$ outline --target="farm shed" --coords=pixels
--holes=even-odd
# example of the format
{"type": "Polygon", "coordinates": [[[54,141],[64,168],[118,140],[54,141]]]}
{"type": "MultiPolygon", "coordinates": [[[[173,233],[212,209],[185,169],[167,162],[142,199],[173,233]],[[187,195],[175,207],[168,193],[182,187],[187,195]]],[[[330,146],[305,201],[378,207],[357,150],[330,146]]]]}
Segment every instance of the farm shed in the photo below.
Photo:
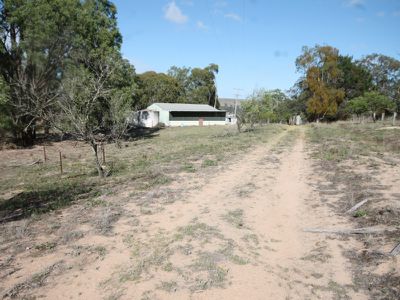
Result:
{"type": "Polygon", "coordinates": [[[128,119],[128,122],[136,126],[150,128],[157,126],[159,122],[159,113],[158,111],[146,110],[141,110],[139,111],[133,112],[128,119]]]}
{"type": "Polygon", "coordinates": [[[225,125],[226,123],[225,116],[226,118],[226,112],[215,108],[211,106],[203,104],[192,104],[170,103],[155,103],[146,108],[150,111],[155,111],[159,112],[159,122],[164,124],[166,126],[197,126],[220,125],[225,125]]]}

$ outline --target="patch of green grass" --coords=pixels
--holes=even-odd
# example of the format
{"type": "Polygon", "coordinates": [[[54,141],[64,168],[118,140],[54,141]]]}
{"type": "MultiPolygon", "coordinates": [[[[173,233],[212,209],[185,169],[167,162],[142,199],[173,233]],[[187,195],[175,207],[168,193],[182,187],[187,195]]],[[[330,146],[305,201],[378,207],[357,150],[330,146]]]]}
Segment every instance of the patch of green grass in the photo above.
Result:
{"type": "Polygon", "coordinates": [[[35,245],[35,249],[41,251],[46,251],[53,250],[57,245],[57,243],[55,242],[47,242],[37,245],[35,245]]]}
{"type": "Polygon", "coordinates": [[[224,215],[223,214],[223,219],[230,224],[236,227],[237,228],[243,228],[244,224],[243,217],[243,210],[241,209],[238,209],[234,210],[228,211],[228,213],[224,215]]]}
{"type": "Polygon", "coordinates": [[[143,274],[159,267],[162,269],[168,268],[172,268],[169,261],[169,257],[173,254],[173,250],[171,246],[172,240],[167,236],[160,233],[146,242],[142,242],[131,239],[125,241],[132,244],[133,249],[132,251],[132,255],[134,259],[132,265],[128,266],[120,273],[120,282],[131,281],[136,281],[140,279],[143,274]]]}
{"type": "Polygon", "coordinates": [[[368,214],[366,210],[359,210],[355,212],[353,216],[356,218],[360,218],[366,216],[368,215],[366,214],[368,214]]]}
{"type": "Polygon", "coordinates": [[[218,165],[217,161],[209,159],[207,159],[202,162],[202,167],[210,167],[218,165]]]}
{"type": "Polygon", "coordinates": [[[252,247],[260,245],[259,244],[259,240],[257,235],[255,234],[245,234],[242,239],[252,247]]]}
{"type": "Polygon", "coordinates": [[[207,276],[199,276],[195,278],[194,283],[190,288],[193,291],[204,290],[209,289],[215,287],[224,287],[227,275],[227,270],[218,265],[218,257],[213,253],[206,252],[202,252],[195,261],[190,267],[192,271],[197,272],[205,272],[207,276]]]}
{"type": "Polygon", "coordinates": [[[190,163],[186,163],[182,166],[182,170],[185,172],[194,173],[196,172],[196,169],[194,165],[190,163]]]}
{"type": "Polygon", "coordinates": [[[157,287],[160,289],[169,292],[169,293],[177,291],[178,285],[176,281],[162,281],[160,285],[157,287]]]}
{"type": "Polygon", "coordinates": [[[226,259],[235,264],[240,265],[244,265],[249,263],[248,259],[242,257],[236,254],[235,253],[235,242],[232,240],[227,240],[225,244],[221,249],[217,251],[217,253],[222,254],[226,259]]]}
{"type": "Polygon", "coordinates": [[[177,240],[181,240],[185,238],[186,237],[188,237],[201,240],[205,242],[207,242],[212,238],[221,238],[223,237],[219,230],[216,227],[208,225],[204,223],[200,223],[196,221],[192,221],[193,223],[183,227],[179,227],[178,229],[178,233],[175,234],[175,239],[177,240]]]}

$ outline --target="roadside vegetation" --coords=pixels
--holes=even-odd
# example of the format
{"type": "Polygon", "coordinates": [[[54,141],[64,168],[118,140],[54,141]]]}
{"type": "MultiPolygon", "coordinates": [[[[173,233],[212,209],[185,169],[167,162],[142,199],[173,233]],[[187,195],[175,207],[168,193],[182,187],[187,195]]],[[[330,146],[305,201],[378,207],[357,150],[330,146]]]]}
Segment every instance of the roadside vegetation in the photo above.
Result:
{"type": "Polygon", "coordinates": [[[330,205],[336,213],[345,216],[353,223],[355,228],[384,228],[379,234],[358,234],[357,237],[362,243],[365,249],[361,252],[355,249],[345,254],[355,266],[354,281],[356,286],[369,291],[373,298],[380,299],[397,299],[400,295],[399,284],[400,278],[393,268],[395,258],[389,253],[399,244],[400,228],[400,209],[398,205],[399,193],[398,184],[386,185],[391,181],[386,178],[398,178],[398,168],[400,164],[400,128],[387,128],[379,123],[361,124],[339,123],[326,125],[322,124],[310,126],[307,131],[311,146],[310,150],[312,155],[317,161],[316,172],[321,176],[321,182],[317,183],[322,200],[327,201],[323,205],[330,205]],[[381,270],[379,274],[375,272],[377,268],[381,270]]]}
{"type": "Polygon", "coordinates": [[[2,171],[7,175],[0,178],[0,195],[3,199],[0,203],[0,215],[8,220],[17,219],[57,209],[70,204],[77,198],[93,199],[103,194],[111,193],[114,188],[127,184],[134,186],[136,190],[141,191],[173,181],[175,174],[184,173],[193,173],[235,160],[235,154],[239,155],[251,145],[268,142],[269,138],[284,129],[278,126],[269,127],[260,127],[250,132],[239,134],[231,127],[214,127],[206,128],[196,127],[164,129],[130,142],[126,141],[119,146],[115,144],[109,144],[105,146],[106,163],[113,172],[113,176],[106,180],[97,179],[93,172],[90,149],[83,143],[78,143],[69,141],[46,146],[48,161],[43,162],[43,147],[38,147],[24,151],[14,150],[1,152],[4,157],[1,164],[2,171]],[[58,155],[61,146],[63,161],[63,174],[60,174],[59,160],[58,155]],[[18,160],[13,160],[12,157],[16,152],[20,153],[18,160]],[[23,175],[24,181],[20,180],[23,175]]]}

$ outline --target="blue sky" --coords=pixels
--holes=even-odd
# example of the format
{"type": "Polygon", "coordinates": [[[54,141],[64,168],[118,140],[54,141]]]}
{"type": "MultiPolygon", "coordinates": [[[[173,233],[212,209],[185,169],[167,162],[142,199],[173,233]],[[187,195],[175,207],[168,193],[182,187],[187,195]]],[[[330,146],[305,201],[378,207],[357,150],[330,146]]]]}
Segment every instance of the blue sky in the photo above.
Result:
{"type": "Polygon", "coordinates": [[[125,58],[129,59],[139,73],[151,70],[164,73],[172,66],[204,67],[211,63],[219,64],[220,70],[217,79],[219,97],[232,97],[237,93],[244,97],[251,93],[254,88],[279,89],[289,89],[299,77],[295,67],[295,60],[304,45],[310,46],[327,44],[338,48],[341,53],[358,58],[370,53],[380,53],[400,59],[400,0],[204,0],[141,0],[137,1],[115,0],[118,11],[118,24],[123,37],[122,51],[125,58]]]}

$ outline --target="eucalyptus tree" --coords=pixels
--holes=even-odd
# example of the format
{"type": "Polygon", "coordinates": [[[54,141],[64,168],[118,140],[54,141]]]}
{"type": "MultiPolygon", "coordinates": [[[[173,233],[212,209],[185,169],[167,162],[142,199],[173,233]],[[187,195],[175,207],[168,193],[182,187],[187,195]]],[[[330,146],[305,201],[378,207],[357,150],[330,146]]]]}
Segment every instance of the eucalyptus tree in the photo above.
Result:
{"type": "Polygon", "coordinates": [[[359,64],[365,68],[370,72],[372,79],[377,91],[382,94],[385,95],[391,99],[396,103],[396,110],[400,112],[400,61],[394,58],[385,55],[379,54],[371,54],[366,56],[358,62],[359,64]]]}
{"type": "Polygon", "coordinates": [[[0,75],[8,87],[8,99],[6,105],[14,137],[23,146],[31,145],[35,137],[35,124],[38,119],[42,118],[51,110],[58,95],[59,79],[57,75],[64,64],[67,56],[73,46],[74,30],[80,10],[81,1],[75,0],[56,0],[52,1],[40,0],[31,1],[27,0],[1,0],[0,7],[0,75]]]}
{"type": "Polygon", "coordinates": [[[338,66],[339,57],[339,53],[338,49],[328,46],[321,46],[317,45],[313,48],[303,47],[303,52],[296,60],[296,64],[297,70],[303,74],[301,80],[302,86],[302,90],[307,92],[309,96],[307,100],[307,111],[311,116],[318,121],[326,116],[333,116],[337,113],[339,105],[344,100],[345,94],[343,88],[338,87],[342,74],[342,72],[338,66]]]}

